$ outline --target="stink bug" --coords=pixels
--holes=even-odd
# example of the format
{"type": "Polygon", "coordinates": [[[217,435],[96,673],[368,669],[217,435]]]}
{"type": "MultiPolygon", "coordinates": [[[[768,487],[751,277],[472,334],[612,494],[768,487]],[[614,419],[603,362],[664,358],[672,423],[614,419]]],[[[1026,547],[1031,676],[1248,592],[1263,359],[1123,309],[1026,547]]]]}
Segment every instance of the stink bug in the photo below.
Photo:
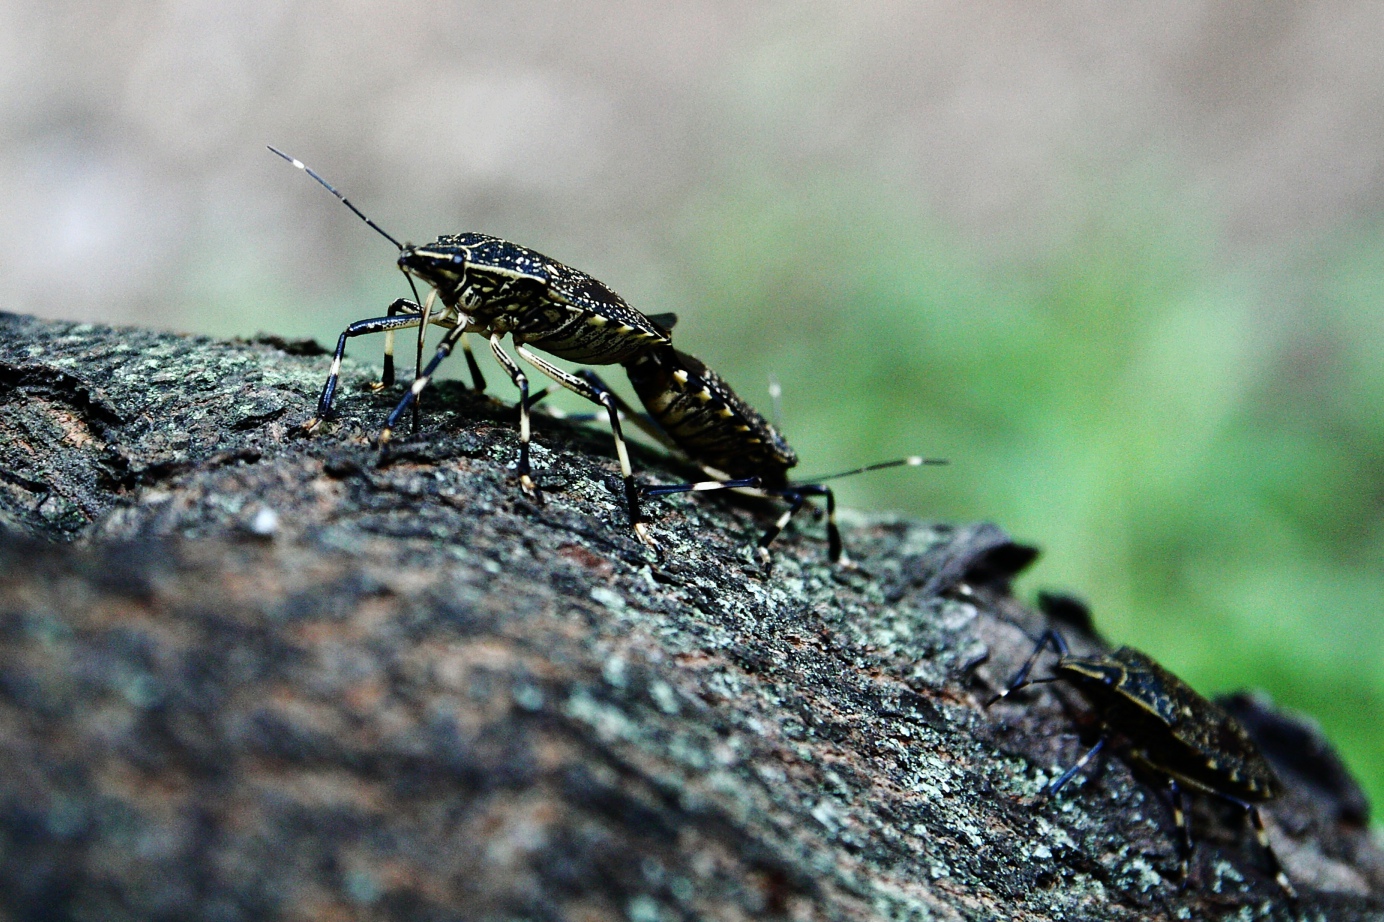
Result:
{"type": "Polygon", "coordinates": [[[440,364],[461,340],[478,389],[485,387],[463,335],[481,333],[520,392],[520,452],[516,470],[524,493],[540,503],[543,495],[532,478],[529,457],[531,403],[528,378],[501,343],[508,333],[519,355],[555,382],[606,409],[614,437],[632,526],[643,543],[653,544],[639,516],[639,500],[613,394],[597,381],[570,374],[529,351],[528,345],[566,360],[598,365],[625,362],[651,348],[671,343],[668,329],[631,307],[614,291],[590,276],[525,247],[477,232],[443,236],[425,246],[399,243],[302,162],[270,146],[271,151],[307,173],[400,250],[397,264],[410,280],[420,279],[433,290],[425,302],[400,299],[389,306],[386,316],[354,322],[341,334],[315,416],[304,425],[309,431],[330,412],[347,338],[369,333],[387,333],[383,386],[393,382],[392,334],[398,329],[417,328],[419,366],[428,323],[448,328],[431,361],[416,374],[414,382],[387,419],[380,433],[380,445],[386,444],[403,413],[414,406],[440,364]]]}
{"type": "MultiPolygon", "coordinates": [[[[622,363],[651,420],[650,434],[681,451],[716,479],[692,483],[643,487],[645,497],[726,489],[787,500],[789,507],[758,541],[757,553],[766,571],[771,566],[770,545],[811,496],[825,496],[830,560],[841,561],[845,555],[837,524],[834,493],[823,481],[884,468],[946,462],[915,456],[862,467],[806,482],[790,481],[787,472],[798,463],[797,455],[773,425],[736,394],[722,378],[696,358],[665,344],[644,349],[622,363]]],[[[594,374],[587,374],[585,379],[599,382],[594,374]]]]}
{"type": "Polygon", "coordinates": [[[987,708],[1027,685],[1062,680],[1076,687],[1091,706],[1103,732],[1099,740],[1045,790],[1048,796],[1057,794],[1112,739],[1131,766],[1163,780],[1172,796],[1174,819],[1181,832],[1181,869],[1186,880],[1193,846],[1189,815],[1184,808],[1184,788],[1221,799],[1240,807],[1249,818],[1272,867],[1276,881],[1289,898],[1297,896],[1268,840],[1259,805],[1277,796],[1281,788],[1279,780],[1244,728],[1232,717],[1142,652],[1123,646],[1109,654],[1084,657],[1072,656],[1063,637],[1049,628],[1038,641],[1034,650],[1005,688],[985,703],[987,708]],[[1028,678],[1043,649],[1050,645],[1058,657],[1050,679],[1028,678]]]}

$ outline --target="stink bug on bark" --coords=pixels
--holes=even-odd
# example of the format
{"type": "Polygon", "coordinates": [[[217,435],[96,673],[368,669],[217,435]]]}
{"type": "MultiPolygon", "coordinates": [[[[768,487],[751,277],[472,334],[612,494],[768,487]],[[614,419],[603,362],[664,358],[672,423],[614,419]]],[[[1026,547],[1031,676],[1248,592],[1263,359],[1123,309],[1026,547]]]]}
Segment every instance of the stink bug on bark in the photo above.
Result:
{"type": "Polygon", "coordinates": [[[1035,649],[1005,688],[985,703],[987,708],[1030,684],[1063,680],[1077,689],[1091,706],[1103,732],[1099,740],[1045,790],[1054,796],[1111,741],[1132,766],[1162,780],[1171,794],[1175,822],[1181,832],[1181,863],[1183,879],[1187,876],[1193,844],[1189,815],[1184,808],[1185,790],[1197,791],[1239,806],[1248,816],[1282,890],[1292,899],[1296,894],[1268,840],[1259,805],[1275,797],[1281,788],[1279,780],[1244,728],[1232,717],[1145,654],[1125,646],[1106,655],[1073,656],[1059,633],[1048,629],[1037,642],[1035,649]],[[1050,645],[1058,657],[1051,678],[1029,679],[1030,673],[1044,649],[1050,645]]]}
{"type": "MultiPolygon", "coordinates": [[[[914,456],[857,468],[808,481],[790,481],[788,473],[798,463],[797,455],[773,425],[736,394],[721,377],[696,358],[664,344],[647,348],[623,362],[632,384],[650,417],[649,434],[682,452],[715,479],[701,482],[643,487],[644,497],[727,489],[786,500],[790,505],[758,541],[757,553],[766,572],[771,566],[770,545],[811,496],[825,497],[830,560],[837,563],[845,557],[836,517],[835,496],[824,481],[890,467],[941,464],[946,462],[914,456]]],[[[587,373],[587,380],[599,382],[595,375],[587,373]]],[[[644,425],[637,413],[631,419],[644,425]]]]}
{"type": "Polygon", "coordinates": [[[392,335],[397,329],[418,328],[418,366],[428,324],[447,328],[432,360],[416,374],[413,384],[384,423],[379,440],[385,446],[403,414],[416,403],[440,364],[461,341],[478,390],[485,385],[463,336],[468,332],[486,336],[494,354],[519,391],[520,449],[517,471],[523,493],[541,503],[542,494],[532,477],[529,456],[531,402],[528,378],[502,345],[502,338],[509,334],[519,355],[554,381],[606,410],[616,443],[631,524],[643,543],[654,545],[639,516],[639,500],[613,394],[597,381],[570,374],[531,352],[529,346],[570,361],[599,365],[626,362],[648,349],[670,344],[668,329],[628,305],[617,293],[590,276],[525,247],[477,232],[442,236],[425,246],[399,243],[302,162],[270,146],[270,150],[309,175],[400,250],[397,264],[411,282],[418,278],[433,290],[426,301],[399,299],[389,306],[386,316],[357,321],[341,333],[315,417],[303,425],[311,431],[330,411],[347,339],[369,333],[387,333],[382,387],[393,383],[392,335]]]}

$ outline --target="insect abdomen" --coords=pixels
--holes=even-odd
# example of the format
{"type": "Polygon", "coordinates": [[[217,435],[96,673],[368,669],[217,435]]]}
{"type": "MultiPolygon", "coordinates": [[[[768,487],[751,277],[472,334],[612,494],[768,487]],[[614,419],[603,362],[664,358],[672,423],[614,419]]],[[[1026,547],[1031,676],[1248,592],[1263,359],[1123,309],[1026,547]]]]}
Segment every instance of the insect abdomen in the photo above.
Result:
{"type": "Polygon", "coordinates": [[[722,380],[693,357],[666,346],[649,350],[625,365],[631,382],[645,407],[671,439],[697,463],[735,478],[760,476],[767,487],[779,486],[787,480],[787,470],[797,463],[796,454],[766,420],[744,402],[722,380]]]}
{"type": "Polygon", "coordinates": [[[619,364],[627,361],[662,341],[659,337],[617,321],[611,321],[592,312],[572,312],[572,319],[543,335],[524,334],[523,339],[546,352],[567,360],[587,364],[619,364]]]}

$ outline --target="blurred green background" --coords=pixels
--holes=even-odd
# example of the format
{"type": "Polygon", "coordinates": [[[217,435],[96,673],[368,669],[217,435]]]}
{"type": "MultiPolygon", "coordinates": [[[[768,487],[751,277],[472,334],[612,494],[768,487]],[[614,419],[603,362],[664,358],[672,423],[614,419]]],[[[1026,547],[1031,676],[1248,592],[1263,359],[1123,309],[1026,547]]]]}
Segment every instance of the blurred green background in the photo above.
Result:
{"type": "Polygon", "coordinates": [[[1108,638],[1144,648],[1206,693],[1256,686],[1320,721],[1379,804],[1384,784],[1384,407],[1384,8],[1361,2],[1235,5],[1179,0],[1160,5],[827,3],[722,4],[698,0],[667,9],[627,3],[465,3],[400,10],[361,4],[0,4],[0,290],[7,310],[226,335],[312,335],[324,342],[405,292],[389,247],[313,184],[262,149],[271,142],[308,161],[396,236],[417,241],[467,229],[502,235],[597,275],[646,312],[678,311],[678,339],[765,410],[770,373],[784,388],[784,427],[808,475],[915,452],[950,458],[949,468],[880,473],[841,483],[846,504],[955,521],[990,519],[1045,553],[1019,589],[1063,588],[1088,598],[1108,638]]]}

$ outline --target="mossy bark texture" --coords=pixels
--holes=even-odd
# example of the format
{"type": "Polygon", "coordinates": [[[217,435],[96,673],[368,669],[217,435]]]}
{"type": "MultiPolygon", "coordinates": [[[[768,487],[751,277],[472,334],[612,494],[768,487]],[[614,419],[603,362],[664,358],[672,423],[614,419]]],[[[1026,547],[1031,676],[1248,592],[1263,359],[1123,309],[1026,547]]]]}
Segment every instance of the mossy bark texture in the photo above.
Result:
{"type": "MultiPolygon", "coordinates": [[[[0,919],[818,920],[1129,920],[1384,917],[1384,857],[1335,784],[1317,784],[1312,762],[1266,812],[1271,839],[1303,897],[1295,908],[1282,898],[1252,837],[1235,813],[1200,807],[1191,881],[1179,887],[1177,838],[1163,793],[1111,757],[1050,801],[1040,789],[1091,744],[1078,701],[1049,686],[986,711],[981,704],[1025,656],[1044,618],[1010,598],[1007,581],[1031,556],[992,525],[953,527],[906,520],[849,519],[844,536],[858,569],[829,566],[820,527],[805,516],[776,545],[774,573],[761,573],[751,546],[777,510],[727,496],[681,496],[649,506],[661,560],[630,535],[609,437],[601,427],[536,416],[534,461],[548,502],[525,501],[511,475],[518,434],[514,407],[446,381],[426,395],[420,431],[401,440],[382,465],[371,438],[400,391],[371,392],[368,364],[347,362],[337,416],[308,437],[295,430],[312,412],[329,360],[309,343],[234,342],[0,316],[0,919]]],[[[644,482],[679,482],[688,470],[652,451],[634,454],[644,482]]],[[[1070,626],[1078,650],[1099,643],[1070,626]]]]}

